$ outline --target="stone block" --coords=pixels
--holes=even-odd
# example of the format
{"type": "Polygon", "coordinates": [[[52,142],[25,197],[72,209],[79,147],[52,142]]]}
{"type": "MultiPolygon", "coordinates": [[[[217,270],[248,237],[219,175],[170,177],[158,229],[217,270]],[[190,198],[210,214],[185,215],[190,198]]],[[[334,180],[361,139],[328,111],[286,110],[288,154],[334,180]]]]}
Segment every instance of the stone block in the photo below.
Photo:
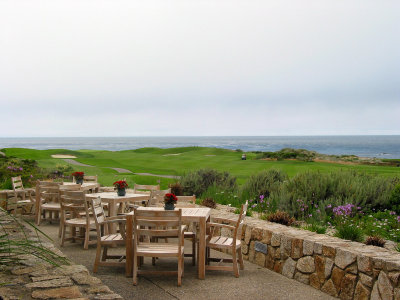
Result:
{"type": "Polygon", "coordinates": [[[330,274],[331,276],[333,266],[334,264],[333,260],[328,258],[325,258],[325,269],[324,271],[325,279],[329,278],[330,274]]]}
{"type": "Polygon", "coordinates": [[[263,237],[263,229],[258,227],[254,228],[253,228],[251,232],[251,239],[254,240],[261,241],[263,237]]]}
{"type": "MultiPolygon", "coordinates": [[[[303,254],[306,255],[313,255],[315,243],[311,241],[307,240],[304,240],[303,243],[303,254]]],[[[321,251],[322,253],[322,249],[321,247],[321,251]]]]}
{"type": "Polygon", "coordinates": [[[362,284],[368,287],[372,288],[373,280],[373,278],[365,274],[361,273],[359,273],[360,280],[362,284]]]}
{"type": "Polygon", "coordinates": [[[119,299],[123,299],[120,295],[116,294],[106,294],[104,295],[98,295],[93,298],[96,300],[110,300],[119,299]]]}
{"type": "Polygon", "coordinates": [[[322,254],[323,252],[323,245],[320,243],[314,243],[314,247],[313,251],[317,254],[322,254]]]}
{"type": "Polygon", "coordinates": [[[280,274],[281,272],[282,274],[282,262],[280,261],[275,261],[275,262],[274,266],[273,271],[280,274]]]}
{"type": "Polygon", "coordinates": [[[343,278],[345,274],[345,272],[339,268],[335,266],[332,271],[331,279],[332,281],[335,286],[336,290],[339,292],[341,287],[341,283],[343,278]]]}
{"type": "Polygon", "coordinates": [[[89,272],[86,267],[85,267],[82,265],[65,265],[56,269],[55,272],[56,273],[64,275],[69,276],[76,273],[80,273],[82,272],[88,274],[89,274],[89,272]]]}
{"type": "Polygon", "coordinates": [[[377,283],[378,283],[378,287],[379,293],[382,299],[383,300],[391,300],[393,297],[393,288],[391,284],[390,280],[385,272],[381,271],[379,275],[377,283]]]}
{"type": "Polygon", "coordinates": [[[268,252],[268,245],[265,244],[257,241],[255,243],[255,250],[256,252],[260,252],[264,254],[267,254],[268,252]]]}
{"type": "Polygon", "coordinates": [[[307,256],[300,258],[297,262],[296,269],[303,273],[313,273],[315,270],[315,265],[314,258],[311,256],[307,256]]]}
{"type": "Polygon", "coordinates": [[[249,246],[246,244],[242,243],[241,245],[242,253],[244,254],[248,254],[249,250],[249,246]]]}
{"type": "Polygon", "coordinates": [[[357,275],[358,273],[357,263],[354,263],[352,264],[345,269],[345,272],[348,273],[354,274],[357,275]]]}
{"type": "Polygon", "coordinates": [[[340,298],[344,300],[352,300],[353,298],[356,284],[357,276],[356,276],[352,274],[346,274],[342,280],[341,285],[341,287],[340,298]]]}
{"type": "Polygon", "coordinates": [[[302,272],[296,272],[294,276],[294,279],[307,285],[309,285],[310,281],[310,275],[301,273],[302,272]]]}
{"type": "Polygon", "coordinates": [[[58,299],[62,298],[71,299],[83,297],[77,286],[72,286],[70,287],[63,287],[51,289],[39,289],[32,292],[32,298],[39,299],[58,299]]]}
{"type": "Polygon", "coordinates": [[[335,265],[342,269],[344,269],[348,266],[355,262],[357,258],[356,254],[345,250],[339,249],[336,251],[335,264],[335,265]]]}
{"type": "Polygon", "coordinates": [[[394,300],[400,300],[400,288],[395,288],[394,291],[394,300]]]}
{"type": "Polygon", "coordinates": [[[251,227],[249,226],[247,226],[245,232],[244,242],[245,244],[249,244],[251,239],[251,227]]]}
{"type": "Polygon", "coordinates": [[[285,259],[291,255],[292,238],[291,240],[291,238],[284,235],[282,235],[281,238],[280,250],[281,254],[281,259],[285,260],[285,259]]]}
{"type": "Polygon", "coordinates": [[[382,298],[381,298],[378,290],[378,286],[377,281],[374,285],[372,290],[370,299],[373,300],[382,300],[382,298]]]}
{"type": "Polygon", "coordinates": [[[108,294],[112,293],[108,286],[102,285],[98,285],[94,286],[91,286],[86,289],[86,292],[90,294],[106,293],[108,294]]]}
{"type": "Polygon", "coordinates": [[[391,281],[395,287],[396,285],[397,287],[399,280],[400,276],[400,272],[390,272],[388,276],[391,281]]]}
{"type": "Polygon", "coordinates": [[[327,280],[323,286],[322,285],[321,291],[330,295],[334,297],[337,297],[338,295],[338,293],[336,289],[334,284],[333,284],[332,280],[327,280]]]}
{"type": "Polygon", "coordinates": [[[335,248],[331,247],[332,246],[327,246],[323,245],[322,248],[322,254],[326,257],[328,257],[332,259],[335,258],[336,251],[335,248]]]}
{"type": "Polygon", "coordinates": [[[321,283],[319,278],[317,274],[316,273],[312,273],[309,278],[309,282],[310,282],[309,284],[313,287],[317,289],[320,289],[321,287],[321,283]]]}
{"type": "Polygon", "coordinates": [[[358,282],[355,289],[354,296],[354,300],[367,300],[370,298],[370,294],[371,294],[370,290],[362,284],[360,283],[362,282],[358,282]]]}
{"type": "Polygon", "coordinates": [[[275,247],[279,247],[280,245],[281,235],[276,233],[272,233],[271,242],[271,246],[275,247]]]}
{"type": "Polygon", "coordinates": [[[263,233],[263,237],[261,241],[262,243],[269,244],[271,243],[272,233],[272,232],[268,230],[264,230],[263,233]]]}
{"type": "Polygon", "coordinates": [[[315,255],[315,267],[316,273],[318,276],[321,283],[325,282],[325,258],[322,256],[317,255],[316,257],[315,255]]]}
{"type": "Polygon", "coordinates": [[[367,274],[371,274],[372,272],[372,262],[371,258],[366,256],[358,255],[357,258],[357,262],[358,270],[362,272],[367,274]]]}
{"type": "Polygon", "coordinates": [[[257,252],[255,255],[255,263],[260,266],[263,267],[265,266],[265,255],[262,253],[261,252],[257,252]]]}
{"type": "Polygon", "coordinates": [[[292,240],[291,251],[291,257],[296,259],[302,257],[303,255],[303,247],[304,241],[300,239],[294,239],[292,240]]]}
{"type": "Polygon", "coordinates": [[[296,267],[296,261],[295,261],[289,257],[284,263],[282,269],[282,275],[283,275],[289,278],[293,278],[296,267]]]}

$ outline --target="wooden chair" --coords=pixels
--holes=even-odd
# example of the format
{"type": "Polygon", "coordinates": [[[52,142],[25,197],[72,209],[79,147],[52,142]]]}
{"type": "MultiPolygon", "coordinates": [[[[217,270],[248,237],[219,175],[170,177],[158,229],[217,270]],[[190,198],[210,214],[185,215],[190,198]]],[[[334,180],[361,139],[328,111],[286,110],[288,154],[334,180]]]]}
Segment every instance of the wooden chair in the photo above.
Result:
{"type": "Polygon", "coordinates": [[[36,217],[36,224],[40,226],[42,219],[47,219],[51,221],[58,218],[57,217],[61,209],[59,201],[59,189],[60,183],[56,182],[37,181],[36,188],[36,207],[35,211],[36,217]],[[46,212],[50,213],[49,214],[49,218],[46,217],[46,212]],[[53,219],[53,213],[55,213],[55,217],[53,219]]]}
{"type": "Polygon", "coordinates": [[[161,206],[161,204],[164,205],[164,198],[165,194],[172,192],[170,188],[166,190],[152,190],[150,196],[150,198],[146,206],[153,207],[161,206]]]}
{"type": "Polygon", "coordinates": [[[151,194],[149,193],[153,190],[160,190],[160,185],[144,185],[134,184],[134,193],[139,194],[151,194]]]}
{"type": "Polygon", "coordinates": [[[84,175],[83,180],[85,181],[83,182],[93,183],[97,183],[98,181],[98,177],[97,175],[91,176],[84,175]]]}
{"type": "Polygon", "coordinates": [[[183,276],[184,268],[184,237],[183,233],[185,228],[182,224],[181,218],[182,214],[182,210],[167,211],[145,210],[135,209],[134,210],[133,226],[134,232],[133,271],[133,284],[137,286],[137,274],[177,274],[178,278],[178,286],[181,286],[181,277],[183,276]],[[178,261],[178,269],[176,272],[172,271],[166,271],[138,270],[139,258],[142,257],[176,257],[178,261]],[[140,238],[143,237],[149,237],[151,241],[153,237],[177,237],[178,239],[177,244],[170,243],[146,242],[142,242],[140,238]]]}
{"type": "Polygon", "coordinates": [[[207,228],[211,234],[207,236],[206,251],[207,258],[206,259],[207,264],[206,266],[206,270],[218,270],[233,271],[235,277],[239,277],[239,273],[238,262],[242,271],[244,267],[241,246],[241,232],[244,219],[246,215],[248,204],[248,200],[244,205],[242,205],[240,214],[237,221],[229,219],[218,218],[219,221],[224,223],[215,223],[213,222],[207,223],[207,228]],[[219,249],[227,249],[232,251],[232,259],[210,258],[210,248],[219,249]],[[232,230],[232,237],[221,236],[221,228],[232,230]],[[210,265],[210,261],[217,261],[220,263],[225,262],[229,262],[233,264],[233,266],[210,265]]]}
{"type": "Polygon", "coordinates": [[[9,211],[12,211],[15,216],[19,207],[22,211],[22,213],[25,212],[31,213],[35,203],[35,198],[33,198],[34,189],[24,189],[22,180],[20,175],[16,177],[12,177],[11,180],[14,193],[13,197],[9,198],[7,202],[7,207],[5,208],[9,211]],[[30,199],[25,199],[27,195],[30,199]]]}
{"type": "MultiPolygon", "coordinates": [[[[184,238],[186,239],[190,239],[192,243],[192,253],[185,253],[185,257],[192,257],[192,263],[193,267],[195,265],[196,257],[196,230],[197,232],[196,227],[191,231],[185,231],[184,234],[184,238]]],[[[182,207],[195,207],[196,200],[196,196],[194,195],[192,196],[177,196],[178,202],[177,200],[176,208],[182,207]]],[[[185,224],[189,226],[191,224],[185,224]]]]}
{"type": "Polygon", "coordinates": [[[108,248],[114,245],[125,245],[125,226],[126,220],[123,216],[106,217],[105,213],[103,209],[100,197],[91,200],[91,205],[92,211],[96,226],[97,236],[97,247],[96,254],[93,271],[95,274],[97,271],[99,266],[125,266],[125,262],[122,262],[125,256],[123,254],[122,256],[110,255],[107,254],[108,248]],[[112,223],[120,223],[120,233],[108,234],[108,225],[112,223]],[[118,262],[107,261],[107,259],[118,259],[118,262]],[[102,246],[104,247],[103,251],[103,255],[101,257],[101,250],[102,246]]]}
{"type": "Polygon", "coordinates": [[[61,196],[60,205],[61,203],[61,217],[60,221],[61,233],[61,246],[63,247],[65,241],[71,240],[74,242],[79,239],[84,241],[84,250],[88,249],[89,244],[93,244],[97,241],[90,241],[90,229],[94,229],[95,225],[94,219],[90,217],[89,206],[85,199],[85,195],[83,191],[65,191],[61,196]],[[69,232],[70,237],[66,238],[67,232],[67,227],[71,228],[69,232]],[[79,234],[78,236],[75,229],[80,228],[79,234]],[[84,215],[80,214],[84,211],[84,215]]]}

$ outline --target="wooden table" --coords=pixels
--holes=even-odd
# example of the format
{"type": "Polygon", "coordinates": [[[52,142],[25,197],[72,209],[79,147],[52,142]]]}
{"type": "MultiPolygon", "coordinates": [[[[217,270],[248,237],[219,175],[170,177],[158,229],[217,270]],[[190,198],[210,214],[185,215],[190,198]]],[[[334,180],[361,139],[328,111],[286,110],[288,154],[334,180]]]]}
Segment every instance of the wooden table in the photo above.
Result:
{"type": "MultiPolygon", "coordinates": [[[[117,204],[119,203],[130,202],[136,203],[144,201],[148,201],[150,199],[150,195],[148,194],[140,194],[128,193],[127,192],[125,196],[119,196],[118,197],[117,192],[100,192],[102,193],[97,193],[87,194],[86,197],[87,199],[91,199],[99,197],[101,198],[101,200],[108,203],[108,216],[116,216],[117,214],[117,204]]],[[[110,233],[115,233],[115,224],[109,224],[112,226],[108,229],[110,229],[110,233]]]]}
{"type": "MultiPolygon", "coordinates": [[[[206,240],[206,222],[210,219],[211,209],[209,208],[201,208],[176,208],[178,209],[182,209],[182,221],[194,222],[199,224],[199,236],[198,240],[199,244],[198,257],[198,279],[205,279],[205,262],[206,240]]],[[[126,214],[127,219],[126,226],[126,276],[131,277],[133,274],[133,212],[126,214]]],[[[140,207],[137,209],[144,210],[164,210],[164,208],[158,207],[140,207]]]]}
{"type": "MultiPolygon", "coordinates": [[[[99,183],[93,182],[89,182],[81,184],[81,190],[84,191],[90,190],[95,191],[97,191],[99,189],[100,185],[99,183]]],[[[69,182],[63,182],[63,185],[74,185],[77,183],[69,182]]]]}

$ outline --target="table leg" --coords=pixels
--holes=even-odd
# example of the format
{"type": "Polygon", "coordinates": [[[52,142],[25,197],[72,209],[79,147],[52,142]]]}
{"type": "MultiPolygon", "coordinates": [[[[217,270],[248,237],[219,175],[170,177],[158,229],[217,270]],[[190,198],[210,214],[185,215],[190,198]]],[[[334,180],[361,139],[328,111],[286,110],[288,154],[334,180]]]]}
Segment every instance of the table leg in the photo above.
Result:
{"type": "Polygon", "coordinates": [[[132,277],[133,273],[133,216],[131,215],[127,215],[126,224],[126,264],[125,268],[127,277],[132,277]]]}
{"type": "Polygon", "coordinates": [[[198,278],[200,279],[204,279],[205,277],[205,261],[206,241],[206,218],[200,218],[199,225],[199,248],[198,253],[198,278]]]}
{"type": "MultiPolygon", "coordinates": [[[[116,216],[117,214],[116,209],[116,205],[114,201],[108,201],[108,216],[111,217],[116,216]]],[[[116,233],[115,224],[109,224],[109,234],[116,233]]]]}

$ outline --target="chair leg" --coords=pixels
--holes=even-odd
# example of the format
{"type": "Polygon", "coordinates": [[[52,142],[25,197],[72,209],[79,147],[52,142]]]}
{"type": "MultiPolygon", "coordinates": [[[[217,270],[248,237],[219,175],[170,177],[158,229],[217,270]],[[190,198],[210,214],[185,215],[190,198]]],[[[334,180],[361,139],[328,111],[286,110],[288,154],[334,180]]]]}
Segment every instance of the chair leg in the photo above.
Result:
{"type": "Polygon", "coordinates": [[[63,223],[63,227],[61,231],[61,247],[65,246],[64,245],[66,231],[66,227],[63,223]]]}
{"type": "Polygon", "coordinates": [[[240,266],[240,270],[244,270],[243,256],[241,246],[238,250],[238,257],[240,266]]]}
{"type": "Polygon", "coordinates": [[[108,246],[104,246],[102,258],[102,261],[106,261],[107,258],[108,246]]]}
{"type": "MultiPolygon", "coordinates": [[[[182,276],[182,271],[183,265],[182,258],[180,257],[178,257],[178,283],[178,287],[180,287],[182,282],[181,278],[182,276]]],[[[184,255],[183,253],[182,256],[184,255]]]]}
{"type": "Polygon", "coordinates": [[[97,273],[98,267],[99,261],[100,263],[101,249],[101,244],[99,243],[97,243],[96,255],[95,260],[93,271],[95,273],[97,273]]]}
{"type": "Polygon", "coordinates": [[[133,285],[137,285],[137,276],[138,262],[140,258],[135,255],[134,254],[133,263],[133,285]]]}
{"type": "Polygon", "coordinates": [[[195,266],[196,262],[196,239],[194,236],[192,239],[192,265],[195,266]]]}
{"type": "Polygon", "coordinates": [[[80,228],[83,229],[85,232],[84,249],[87,250],[89,246],[90,227],[88,226],[84,227],[86,228],[80,228]]]}
{"type": "Polygon", "coordinates": [[[238,268],[237,257],[236,258],[237,253],[236,249],[233,249],[232,253],[232,257],[233,269],[234,275],[235,277],[239,277],[239,272],[238,268]]]}

